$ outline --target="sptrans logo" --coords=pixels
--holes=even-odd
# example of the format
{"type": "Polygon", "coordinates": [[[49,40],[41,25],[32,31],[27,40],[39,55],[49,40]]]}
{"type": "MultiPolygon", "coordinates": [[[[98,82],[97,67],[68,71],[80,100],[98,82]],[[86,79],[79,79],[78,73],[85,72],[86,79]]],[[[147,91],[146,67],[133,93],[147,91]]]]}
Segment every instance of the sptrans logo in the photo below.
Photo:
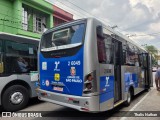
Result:
{"type": "Polygon", "coordinates": [[[108,87],[109,85],[109,79],[111,78],[107,77],[106,78],[106,83],[105,87],[108,87]]]}
{"type": "Polygon", "coordinates": [[[75,67],[71,67],[70,71],[71,75],[71,76],[75,76],[76,75],[76,71],[75,67]]]}
{"type": "Polygon", "coordinates": [[[55,66],[54,71],[60,71],[60,69],[58,69],[58,67],[60,63],[60,61],[55,61],[55,66]]]}

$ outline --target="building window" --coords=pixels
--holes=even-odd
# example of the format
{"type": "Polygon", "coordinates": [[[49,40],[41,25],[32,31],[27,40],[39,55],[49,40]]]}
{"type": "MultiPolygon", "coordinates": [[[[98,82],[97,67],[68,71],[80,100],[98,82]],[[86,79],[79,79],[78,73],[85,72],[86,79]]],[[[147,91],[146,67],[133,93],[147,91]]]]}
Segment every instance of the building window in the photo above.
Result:
{"type": "Polygon", "coordinates": [[[46,17],[43,16],[38,13],[35,13],[33,17],[34,21],[33,22],[34,27],[33,25],[34,29],[34,32],[40,33],[44,32],[44,31],[46,27],[46,17]]]}
{"type": "Polygon", "coordinates": [[[28,13],[26,9],[22,8],[22,26],[23,30],[27,30],[28,28],[28,16],[27,18],[28,13]]]}
{"type": "Polygon", "coordinates": [[[22,26],[23,30],[26,30],[27,31],[40,33],[44,32],[44,30],[46,27],[46,17],[47,19],[46,15],[41,12],[40,12],[25,5],[23,5],[22,8],[22,26]]]}
{"type": "Polygon", "coordinates": [[[38,17],[36,17],[36,31],[41,32],[42,30],[42,18],[38,17]]]}

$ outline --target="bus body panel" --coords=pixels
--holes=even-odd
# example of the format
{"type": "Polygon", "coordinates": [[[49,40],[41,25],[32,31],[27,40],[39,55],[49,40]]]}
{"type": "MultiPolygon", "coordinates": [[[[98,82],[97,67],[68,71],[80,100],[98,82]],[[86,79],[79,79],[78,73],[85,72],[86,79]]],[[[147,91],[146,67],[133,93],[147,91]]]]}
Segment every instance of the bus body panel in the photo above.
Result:
{"type": "Polygon", "coordinates": [[[95,112],[100,110],[98,110],[99,108],[99,104],[94,104],[97,103],[98,103],[99,99],[99,96],[84,97],[78,96],[73,95],[61,94],[55,92],[45,91],[47,90],[38,89],[38,95],[40,100],[46,101],[57,104],[72,108],[82,111],[88,111],[86,112],[93,111],[95,112]],[[42,94],[45,93],[45,95],[42,94]]]}
{"type": "Polygon", "coordinates": [[[37,94],[35,90],[37,88],[36,83],[38,80],[38,74],[36,70],[35,73],[23,74],[25,75],[21,74],[22,75],[18,74],[17,77],[18,78],[16,79],[21,80],[25,82],[29,85],[31,91],[30,92],[31,94],[30,95],[31,99],[33,97],[37,97],[37,94]]]}
{"type": "Polygon", "coordinates": [[[124,77],[125,70],[125,66],[121,66],[121,79],[122,91],[121,90],[122,96],[122,100],[126,100],[127,92],[125,90],[125,75],[124,77]]]}
{"type": "MultiPolygon", "coordinates": [[[[35,82],[37,81],[29,81],[31,80],[30,75],[18,75],[14,74],[16,75],[12,75],[4,77],[0,77],[1,84],[0,85],[0,96],[2,96],[2,92],[7,84],[8,84],[17,80],[23,81],[28,84],[28,87],[29,85],[31,89],[31,93],[30,97],[36,97],[37,95],[36,91],[34,90],[36,89],[35,82]]],[[[1,104],[1,98],[0,100],[0,106],[1,104]]]]}
{"type": "MultiPolygon", "coordinates": [[[[99,65],[98,60],[97,46],[96,31],[96,27],[97,25],[101,25],[100,23],[92,19],[88,19],[87,22],[86,33],[89,33],[85,35],[84,46],[84,60],[83,58],[84,64],[84,74],[83,78],[84,77],[88,74],[96,70],[96,75],[97,77],[96,76],[97,81],[99,80],[99,76],[98,78],[99,72],[98,73],[99,69],[99,65]]],[[[97,84],[97,92],[99,89],[99,83],[98,81],[97,84]]]]}
{"type": "Polygon", "coordinates": [[[39,65],[40,71],[40,79],[41,83],[40,84],[40,88],[48,91],[61,93],[64,94],[69,94],[73,95],[82,96],[83,86],[83,47],[81,47],[79,51],[73,56],[58,58],[44,58],[42,54],[39,55],[40,61],[39,65]]]}
{"type": "Polygon", "coordinates": [[[113,108],[114,104],[114,65],[106,64],[100,64],[100,72],[99,70],[100,78],[100,88],[99,92],[100,91],[99,95],[100,101],[99,100],[100,107],[100,111],[103,111],[108,110],[113,108]]]}
{"type": "Polygon", "coordinates": [[[129,90],[130,87],[133,87],[134,89],[134,95],[138,94],[139,93],[145,89],[144,75],[144,71],[139,67],[127,66],[126,66],[122,67],[122,68],[124,72],[123,71],[122,76],[124,76],[124,80],[123,83],[124,81],[123,85],[124,83],[124,88],[123,90],[124,96],[123,100],[126,100],[127,98],[127,94],[129,90]]]}
{"type": "MultiPolygon", "coordinates": [[[[84,66],[83,64],[84,68],[83,70],[84,72],[84,76],[83,76],[85,79],[87,75],[91,73],[95,73],[95,78],[94,78],[92,83],[94,88],[92,89],[94,89],[94,93],[92,93],[88,95],[87,94],[83,94],[83,96],[88,96],[92,97],[93,96],[97,96],[97,99],[93,99],[93,104],[90,106],[94,106],[92,105],[96,106],[94,107],[94,111],[100,111],[101,107],[100,109],[100,95],[99,97],[100,91],[100,71],[99,73],[100,69],[100,65],[98,61],[98,55],[97,48],[98,50],[97,43],[97,37],[96,33],[97,35],[96,27],[102,25],[100,22],[94,19],[88,18],[87,21],[86,32],[87,34],[85,35],[84,48],[84,57],[83,62],[84,60],[84,66]]],[[[84,84],[84,88],[85,90],[85,86],[84,84]]],[[[93,109],[89,109],[90,111],[93,109]]]]}

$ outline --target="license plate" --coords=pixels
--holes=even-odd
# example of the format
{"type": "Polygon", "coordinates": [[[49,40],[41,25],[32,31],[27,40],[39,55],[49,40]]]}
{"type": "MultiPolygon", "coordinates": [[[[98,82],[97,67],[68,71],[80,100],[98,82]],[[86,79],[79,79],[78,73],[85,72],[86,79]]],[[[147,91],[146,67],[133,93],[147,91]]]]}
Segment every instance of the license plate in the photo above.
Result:
{"type": "Polygon", "coordinates": [[[62,93],[63,89],[62,87],[53,87],[53,90],[57,91],[61,91],[62,93]]]}

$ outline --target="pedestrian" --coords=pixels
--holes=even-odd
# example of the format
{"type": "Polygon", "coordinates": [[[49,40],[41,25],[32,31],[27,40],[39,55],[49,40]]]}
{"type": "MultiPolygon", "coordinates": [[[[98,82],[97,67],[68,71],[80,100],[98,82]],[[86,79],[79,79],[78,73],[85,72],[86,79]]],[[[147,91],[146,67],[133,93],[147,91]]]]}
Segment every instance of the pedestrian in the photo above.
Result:
{"type": "Polygon", "coordinates": [[[160,91],[160,69],[157,69],[155,76],[155,82],[157,90],[158,91],[160,91]]]}

